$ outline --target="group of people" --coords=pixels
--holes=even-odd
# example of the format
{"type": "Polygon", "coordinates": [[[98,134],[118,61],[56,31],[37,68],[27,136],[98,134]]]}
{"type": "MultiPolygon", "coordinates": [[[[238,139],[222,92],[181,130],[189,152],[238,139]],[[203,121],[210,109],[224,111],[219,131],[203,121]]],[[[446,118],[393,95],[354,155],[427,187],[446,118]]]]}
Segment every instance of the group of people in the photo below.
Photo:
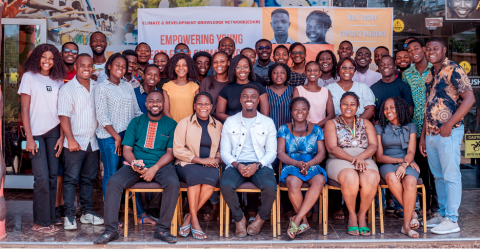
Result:
{"type": "Polygon", "coordinates": [[[355,51],[351,41],[342,41],[336,55],[331,50],[319,51],[315,61],[306,62],[306,49],[301,43],[274,46],[269,40],[260,39],[253,48],[245,48],[235,56],[235,42],[227,36],[220,41],[216,53],[197,52],[192,58],[187,44],[178,44],[172,57],[162,52],[155,54],[150,65],[151,49],[147,43],[139,43],[135,50],[128,50],[105,57],[106,37],[100,32],[94,32],[89,40],[93,55],[79,53],[78,46],[71,42],[64,44],[60,53],[53,45],[43,44],[34,49],[24,66],[25,70],[18,92],[21,96],[22,118],[27,140],[26,150],[31,158],[34,177],[34,231],[46,233],[58,232],[56,225],[63,224],[65,229],[76,229],[75,190],[79,183],[82,214],[79,222],[105,226],[105,233],[94,240],[94,244],[105,244],[118,238],[118,217],[123,191],[140,181],[155,182],[163,186],[162,201],[158,219],[145,213],[141,202],[137,202],[139,215],[145,223],[155,224],[154,238],[173,244],[178,239],[170,233],[181,182],[186,183],[189,210],[179,231],[179,235],[207,239],[199,223],[198,212],[207,202],[218,203],[219,195],[213,192],[218,186],[231,211],[238,237],[258,234],[264,222],[269,218],[279,182],[286,184],[289,196],[281,201],[285,211],[289,209],[295,213],[289,220],[288,236],[293,238],[309,230],[307,215],[316,202],[327,179],[339,182],[342,191],[332,199],[334,209],[341,210],[342,196],[348,211],[348,233],[352,235],[371,235],[366,220],[366,213],[376,195],[379,182],[382,177],[405,215],[401,232],[412,238],[420,237],[415,230],[419,225],[415,208],[417,178],[429,179],[430,170],[434,177],[439,209],[427,223],[433,233],[442,234],[460,231],[457,221],[461,195],[460,148],[463,132],[463,118],[475,101],[471,86],[464,70],[446,57],[446,48],[443,39],[433,37],[425,44],[416,38],[408,39],[405,48],[392,57],[386,47],[377,47],[373,54],[379,72],[371,70],[372,52],[364,46],[355,51]],[[98,172],[100,157],[103,165],[104,218],[93,212],[93,181],[98,172]],[[248,195],[246,210],[250,217],[246,218],[236,189],[248,180],[261,190],[261,195],[248,195]],[[305,181],[311,186],[305,194],[300,189],[305,181]],[[62,202],[65,214],[63,222],[58,214],[62,202]],[[358,194],[361,202],[356,208],[358,194]]]}

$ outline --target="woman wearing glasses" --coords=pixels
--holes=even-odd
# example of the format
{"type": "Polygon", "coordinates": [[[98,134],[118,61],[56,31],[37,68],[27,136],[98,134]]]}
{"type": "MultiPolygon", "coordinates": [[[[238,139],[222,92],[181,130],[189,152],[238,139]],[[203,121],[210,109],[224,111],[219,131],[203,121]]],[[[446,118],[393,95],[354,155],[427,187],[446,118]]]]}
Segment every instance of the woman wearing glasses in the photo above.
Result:
{"type": "Polygon", "coordinates": [[[346,92],[353,92],[359,97],[360,101],[357,109],[356,110],[356,115],[363,119],[369,120],[374,114],[375,102],[375,97],[373,93],[367,85],[359,82],[354,82],[352,79],[356,70],[356,65],[352,58],[343,58],[338,62],[337,69],[338,75],[340,79],[337,83],[330,84],[325,87],[330,90],[332,97],[335,110],[335,116],[341,115],[340,102],[342,95],[346,92]]]}
{"type": "Polygon", "coordinates": [[[291,77],[288,83],[289,86],[294,87],[304,85],[306,77],[305,74],[305,67],[306,61],[305,63],[306,55],[306,50],[305,46],[298,42],[296,42],[291,45],[289,49],[290,55],[291,61],[292,59],[293,64],[291,67],[291,77]]]}
{"type": "Polygon", "coordinates": [[[192,115],[194,112],[193,107],[194,97],[199,93],[199,87],[197,83],[192,82],[197,79],[199,70],[194,60],[187,54],[181,53],[177,53],[167,62],[166,67],[167,76],[171,79],[171,81],[163,85],[164,105],[164,114],[178,122],[186,117],[192,115]]]}
{"type": "Polygon", "coordinates": [[[269,103],[267,94],[265,88],[254,80],[256,79],[255,73],[252,68],[252,61],[244,55],[241,54],[234,57],[231,62],[228,72],[228,81],[233,83],[226,86],[221,90],[217,101],[216,118],[223,122],[230,116],[234,115],[241,111],[242,107],[240,101],[240,92],[245,84],[255,84],[260,90],[260,97],[259,110],[263,115],[268,116],[269,114],[269,103]]]}

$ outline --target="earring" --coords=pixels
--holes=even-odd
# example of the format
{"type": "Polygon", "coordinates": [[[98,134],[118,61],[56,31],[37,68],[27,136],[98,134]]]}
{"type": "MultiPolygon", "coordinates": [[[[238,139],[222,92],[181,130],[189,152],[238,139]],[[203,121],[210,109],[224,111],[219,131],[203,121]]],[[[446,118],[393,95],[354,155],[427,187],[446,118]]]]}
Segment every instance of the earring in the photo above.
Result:
{"type": "Polygon", "coordinates": [[[294,124],[294,119],[292,117],[292,128],[294,124]]]}

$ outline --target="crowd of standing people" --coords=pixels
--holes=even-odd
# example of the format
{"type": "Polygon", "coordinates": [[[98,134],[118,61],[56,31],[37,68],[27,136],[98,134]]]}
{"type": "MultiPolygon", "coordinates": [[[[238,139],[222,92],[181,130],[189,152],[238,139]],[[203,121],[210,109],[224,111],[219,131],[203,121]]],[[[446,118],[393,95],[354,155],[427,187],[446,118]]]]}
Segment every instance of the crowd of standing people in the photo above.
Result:
{"type": "Polygon", "coordinates": [[[144,224],[155,224],[154,238],[173,244],[178,239],[169,232],[182,181],[187,185],[188,210],[178,234],[202,240],[207,238],[200,225],[198,212],[207,202],[218,206],[219,195],[213,190],[218,187],[231,211],[238,237],[252,236],[259,233],[275,200],[279,181],[288,187],[288,198],[282,198],[281,204],[289,220],[288,236],[292,239],[310,229],[307,218],[327,181],[336,181],[341,187],[341,194],[332,196],[333,218],[345,219],[342,206],[346,206],[348,214],[348,234],[355,236],[372,234],[367,225],[366,214],[376,194],[381,177],[389,186],[389,198],[396,215],[404,219],[401,232],[412,238],[418,238],[419,221],[415,211],[417,179],[422,177],[427,186],[427,196],[437,196],[438,206],[435,211],[429,197],[426,212],[433,211],[427,223],[433,233],[444,234],[461,231],[457,221],[461,197],[460,148],[464,132],[463,118],[476,100],[464,69],[446,57],[446,47],[442,38],[432,37],[426,42],[413,38],[407,40],[405,48],[392,57],[387,47],[377,47],[373,53],[366,47],[355,49],[350,41],[341,42],[336,54],[329,50],[319,51],[314,61],[306,61],[306,49],[301,43],[274,46],[268,39],[259,39],[253,48],[245,48],[235,56],[235,42],[227,36],[221,40],[216,53],[198,52],[192,56],[188,44],[177,44],[172,57],[162,51],[152,56],[149,44],[139,43],[136,48],[105,57],[107,42],[104,33],[94,32],[89,40],[92,54],[80,53],[77,45],[71,42],[65,43],[60,51],[52,45],[44,44],[37,46],[24,64],[25,69],[18,92],[21,96],[22,118],[34,175],[34,231],[54,234],[63,223],[64,229],[77,229],[75,198],[76,186],[80,185],[81,223],[106,226],[104,233],[94,240],[94,244],[105,244],[119,237],[118,228],[123,225],[118,220],[123,191],[138,182],[156,182],[164,188],[158,218],[147,214],[141,201],[137,202],[138,214],[144,224]],[[94,180],[98,173],[100,160],[103,164],[102,188],[104,201],[104,218],[93,211],[94,180]],[[261,190],[260,198],[255,193],[240,199],[235,190],[244,182],[251,182],[261,190]],[[310,189],[302,194],[301,187],[306,181],[310,189]],[[378,67],[377,71],[370,69],[372,58],[378,67]]]}

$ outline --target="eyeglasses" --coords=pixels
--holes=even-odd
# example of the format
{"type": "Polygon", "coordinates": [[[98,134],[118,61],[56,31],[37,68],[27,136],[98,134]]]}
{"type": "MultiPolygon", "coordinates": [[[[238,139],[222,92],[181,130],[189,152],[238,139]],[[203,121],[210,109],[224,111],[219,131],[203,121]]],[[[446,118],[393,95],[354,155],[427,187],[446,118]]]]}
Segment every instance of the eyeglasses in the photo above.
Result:
{"type": "Polygon", "coordinates": [[[301,51],[298,52],[290,52],[294,55],[302,55],[305,53],[301,51]]]}
{"type": "Polygon", "coordinates": [[[261,46],[261,47],[256,48],[260,51],[265,50],[269,50],[272,48],[269,46],[264,46],[266,47],[261,46]]]}
{"type": "Polygon", "coordinates": [[[355,70],[355,67],[351,66],[352,67],[342,66],[341,65],[341,69],[344,70],[355,70]]]}
{"type": "Polygon", "coordinates": [[[175,50],[176,55],[178,53],[183,53],[181,52],[186,53],[187,53],[190,51],[187,49],[179,49],[175,50]]]}
{"type": "Polygon", "coordinates": [[[241,67],[239,66],[234,68],[236,69],[234,70],[239,71],[243,69],[248,70],[251,68],[249,66],[241,67]]]}
{"type": "Polygon", "coordinates": [[[70,53],[71,52],[73,54],[78,54],[78,50],[73,50],[65,48],[63,50],[64,53],[70,53]]]}

